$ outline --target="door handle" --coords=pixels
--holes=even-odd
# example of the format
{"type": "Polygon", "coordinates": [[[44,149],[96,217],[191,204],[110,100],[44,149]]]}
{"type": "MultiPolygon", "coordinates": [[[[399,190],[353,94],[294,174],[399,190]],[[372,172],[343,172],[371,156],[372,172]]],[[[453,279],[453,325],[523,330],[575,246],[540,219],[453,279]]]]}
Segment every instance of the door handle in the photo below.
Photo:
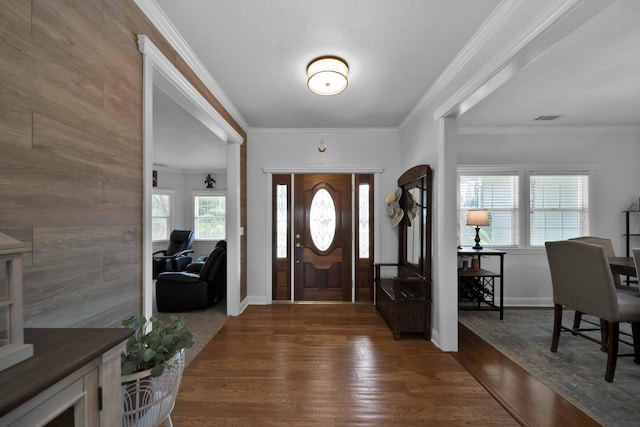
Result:
{"type": "Polygon", "coordinates": [[[303,248],[305,247],[298,242],[296,242],[295,247],[298,248],[303,248]]]}

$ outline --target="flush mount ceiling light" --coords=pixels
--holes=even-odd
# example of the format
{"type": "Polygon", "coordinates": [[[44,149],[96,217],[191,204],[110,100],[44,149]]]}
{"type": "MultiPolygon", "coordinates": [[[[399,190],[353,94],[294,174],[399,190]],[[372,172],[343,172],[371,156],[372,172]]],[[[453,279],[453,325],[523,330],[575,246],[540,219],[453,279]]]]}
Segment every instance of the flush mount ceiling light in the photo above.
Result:
{"type": "Polygon", "coordinates": [[[326,56],[317,58],[310,62],[307,68],[307,86],[313,92],[320,95],[332,95],[337,94],[345,90],[348,84],[348,66],[346,62],[340,58],[331,56],[326,56]]]}

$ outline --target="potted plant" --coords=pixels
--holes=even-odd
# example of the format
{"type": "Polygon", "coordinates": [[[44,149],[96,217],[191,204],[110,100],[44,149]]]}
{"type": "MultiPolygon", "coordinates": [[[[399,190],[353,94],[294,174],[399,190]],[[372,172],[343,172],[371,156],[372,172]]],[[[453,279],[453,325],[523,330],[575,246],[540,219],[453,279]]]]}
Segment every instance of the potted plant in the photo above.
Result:
{"type": "Polygon", "coordinates": [[[127,342],[125,350],[121,354],[121,378],[124,405],[123,426],[156,426],[168,418],[173,407],[184,367],[184,349],[193,346],[193,333],[186,327],[183,317],[170,316],[170,323],[153,317],[148,320],[143,316],[134,316],[122,321],[122,325],[134,329],[134,334],[127,342]],[[146,332],[150,325],[150,330],[146,332]]]}

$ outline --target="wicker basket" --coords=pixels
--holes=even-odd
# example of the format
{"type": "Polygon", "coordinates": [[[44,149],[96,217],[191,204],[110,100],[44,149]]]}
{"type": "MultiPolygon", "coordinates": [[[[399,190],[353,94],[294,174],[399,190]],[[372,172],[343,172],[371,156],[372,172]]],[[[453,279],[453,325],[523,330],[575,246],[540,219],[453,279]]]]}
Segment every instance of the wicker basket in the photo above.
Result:
{"type": "Polygon", "coordinates": [[[172,426],[170,414],[174,406],[184,367],[184,348],[168,361],[168,365],[159,377],[151,377],[151,370],[123,376],[121,382],[124,409],[123,418],[123,427],[155,427],[164,422],[164,426],[172,426]]]}

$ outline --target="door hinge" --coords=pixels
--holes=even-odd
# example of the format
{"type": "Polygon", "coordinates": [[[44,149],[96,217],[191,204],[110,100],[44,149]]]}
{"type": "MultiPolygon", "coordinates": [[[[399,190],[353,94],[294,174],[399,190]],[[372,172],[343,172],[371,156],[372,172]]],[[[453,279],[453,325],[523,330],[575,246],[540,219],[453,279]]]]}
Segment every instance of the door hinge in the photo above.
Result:
{"type": "Polygon", "coordinates": [[[98,400],[98,411],[101,411],[103,408],[103,402],[102,391],[102,387],[98,387],[98,396],[97,394],[98,400]]]}

